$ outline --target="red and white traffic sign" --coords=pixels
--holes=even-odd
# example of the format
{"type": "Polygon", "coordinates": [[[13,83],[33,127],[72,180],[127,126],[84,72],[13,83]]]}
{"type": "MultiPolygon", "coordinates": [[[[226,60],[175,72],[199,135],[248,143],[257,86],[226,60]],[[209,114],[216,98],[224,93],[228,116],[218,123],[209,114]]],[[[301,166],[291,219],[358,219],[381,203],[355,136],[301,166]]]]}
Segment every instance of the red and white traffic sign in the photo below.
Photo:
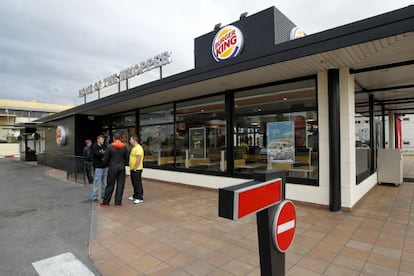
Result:
{"type": "Polygon", "coordinates": [[[282,198],[281,192],[282,186],[282,179],[278,178],[278,179],[260,183],[255,185],[248,186],[244,188],[236,190],[234,194],[234,211],[233,220],[237,220],[249,214],[258,212],[280,202],[282,198]]]}
{"type": "Polygon", "coordinates": [[[286,251],[290,246],[293,241],[295,233],[296,227],[296,211],[293,202],[287,200],[283,200],[279,205],[276,211],[273,223],[273,239],[275,247],[282,253],[286,251]]]}

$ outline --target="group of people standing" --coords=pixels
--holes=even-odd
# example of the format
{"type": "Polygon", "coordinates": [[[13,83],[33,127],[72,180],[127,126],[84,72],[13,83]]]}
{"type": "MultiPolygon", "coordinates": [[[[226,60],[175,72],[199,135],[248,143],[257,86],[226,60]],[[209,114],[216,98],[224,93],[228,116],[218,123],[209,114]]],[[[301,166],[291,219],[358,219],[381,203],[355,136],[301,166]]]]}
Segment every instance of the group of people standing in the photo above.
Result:
{"type": "Polygon", "coordinates": [[[85,142],[83,153],[85,161],[85,169],[89,183],[93,184],[91,195],[91,201],[98,202],[98,191],[100,187],[101,207],[109,207],[114,190],[115,190],[115,197],[114,199],[115,207],[121,207],[125,184],[126,174],[125,166],[129,166],[133,191],[133,195],[128,198],[136,204],[143,202],[143,194],[142,175],[144,155],[144,151],[137,136],[131,136],[129,142],[132,147],[130,151],[127,145],[121,141],[121,135],[116,132],[113,136],[113,141],[110,145],[105,145],[105,138],[101,134],[97,138],[96,143],[92,145],[92,141],[88,139],[85,142]],[[94,176],[92,176],[92,171],[94,167],[94,176]]]}

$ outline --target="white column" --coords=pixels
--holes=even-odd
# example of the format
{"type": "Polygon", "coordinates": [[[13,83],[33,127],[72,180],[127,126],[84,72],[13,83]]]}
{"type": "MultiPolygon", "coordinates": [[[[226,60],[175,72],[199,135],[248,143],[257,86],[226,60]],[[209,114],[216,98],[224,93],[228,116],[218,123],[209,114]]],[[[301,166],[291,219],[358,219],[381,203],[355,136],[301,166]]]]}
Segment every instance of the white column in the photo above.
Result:
{"type": "Polygon", "coordinates": [[[318,106],[318,124],[319,146],[319,191],[321,199],[321,203],[329,205],[329,185],[330,179],[329,170],[330,166],[329,153],[329,115],[328,92],[328,75],[326,70],[322,72],[318,72],[317,76],[318,106]]]}
{"type": "Polygon", "coordinates": [[[355,99],[354,76],[349,73],[349,68],[343,68],[339,70],[340,108],[340,120],[341,142],[341,195],[342,207],[351,208],[353,204],[353,199],[354,189],[356,189],[356,164],[355,141],[355,99]]]}
{"type": "Polygon", "coordinates": [[[389,134],[388,147],[390,149],[395,149],[395,113],[393,112],[389,112],[388,119],[389,128],[388,126],[389,131],[388,134],[389,134]]]}

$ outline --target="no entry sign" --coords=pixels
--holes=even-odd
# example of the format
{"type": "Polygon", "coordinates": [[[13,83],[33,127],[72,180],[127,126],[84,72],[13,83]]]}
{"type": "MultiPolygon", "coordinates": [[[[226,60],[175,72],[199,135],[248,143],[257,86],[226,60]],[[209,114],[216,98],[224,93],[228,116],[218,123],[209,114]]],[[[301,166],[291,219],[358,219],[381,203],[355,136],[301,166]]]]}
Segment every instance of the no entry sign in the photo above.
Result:
{"type": "Polygon", "coordinates": [[[219,189],[219,216],[236,221],[242,217],[255,213],[257,217],[257,225],[260,261],[261,276],[276,275],[285,275],[285,256],[284,252],[290,245],[294,236],[296,224],[296,213],[293,204],[289,201],[283,201],[285,198],[285,187],[286,171],[272,170],[274,171],[258,171],[254,173],[254,181],[250,181],[245,183],[219,189]],[[285,214],[286,210],[288,215],[285,214]]]}
{"type": "Polygon", "coordinates": [[[296,212],[294,204],[290,200],[285,200],[280,203],[276,211],[275,216],[273,223],[273,236],[274,244],[280,252],[284,252],[288,249],[292,242],[294,238],[296,227],[296,212]]]}

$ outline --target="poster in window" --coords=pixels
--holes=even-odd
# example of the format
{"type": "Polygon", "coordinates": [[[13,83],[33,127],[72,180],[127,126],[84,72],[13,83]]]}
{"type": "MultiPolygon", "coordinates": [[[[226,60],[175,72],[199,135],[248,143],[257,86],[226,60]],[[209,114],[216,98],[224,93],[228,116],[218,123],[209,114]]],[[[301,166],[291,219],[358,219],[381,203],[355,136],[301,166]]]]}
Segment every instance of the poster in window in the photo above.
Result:
{"type": "Polygon", "coordinates": [[[154,126],[148,126],[141,128],[141,132],[142,144],[147,152],[148,156],[153,155],[153,156],[157,156],[160,154],[161,150],[161,128],[158,124],[154,126]]]}
{"type": "Polygon", "coordinates": [[[283,162],[294,162],[294,154],[295,150],[294,145],[294,121],[285,121],[283,122],[273,122],[267,123],[267,158],[268,162],[272,163],[283,162]]]}
{"type": "Polygon", "coordinates": [[[205,159],[206,157],[206,130],[203,126],[199,128],[190,128],[189,131],[189,152],[190,158],[196,158],[205,159]]]}

